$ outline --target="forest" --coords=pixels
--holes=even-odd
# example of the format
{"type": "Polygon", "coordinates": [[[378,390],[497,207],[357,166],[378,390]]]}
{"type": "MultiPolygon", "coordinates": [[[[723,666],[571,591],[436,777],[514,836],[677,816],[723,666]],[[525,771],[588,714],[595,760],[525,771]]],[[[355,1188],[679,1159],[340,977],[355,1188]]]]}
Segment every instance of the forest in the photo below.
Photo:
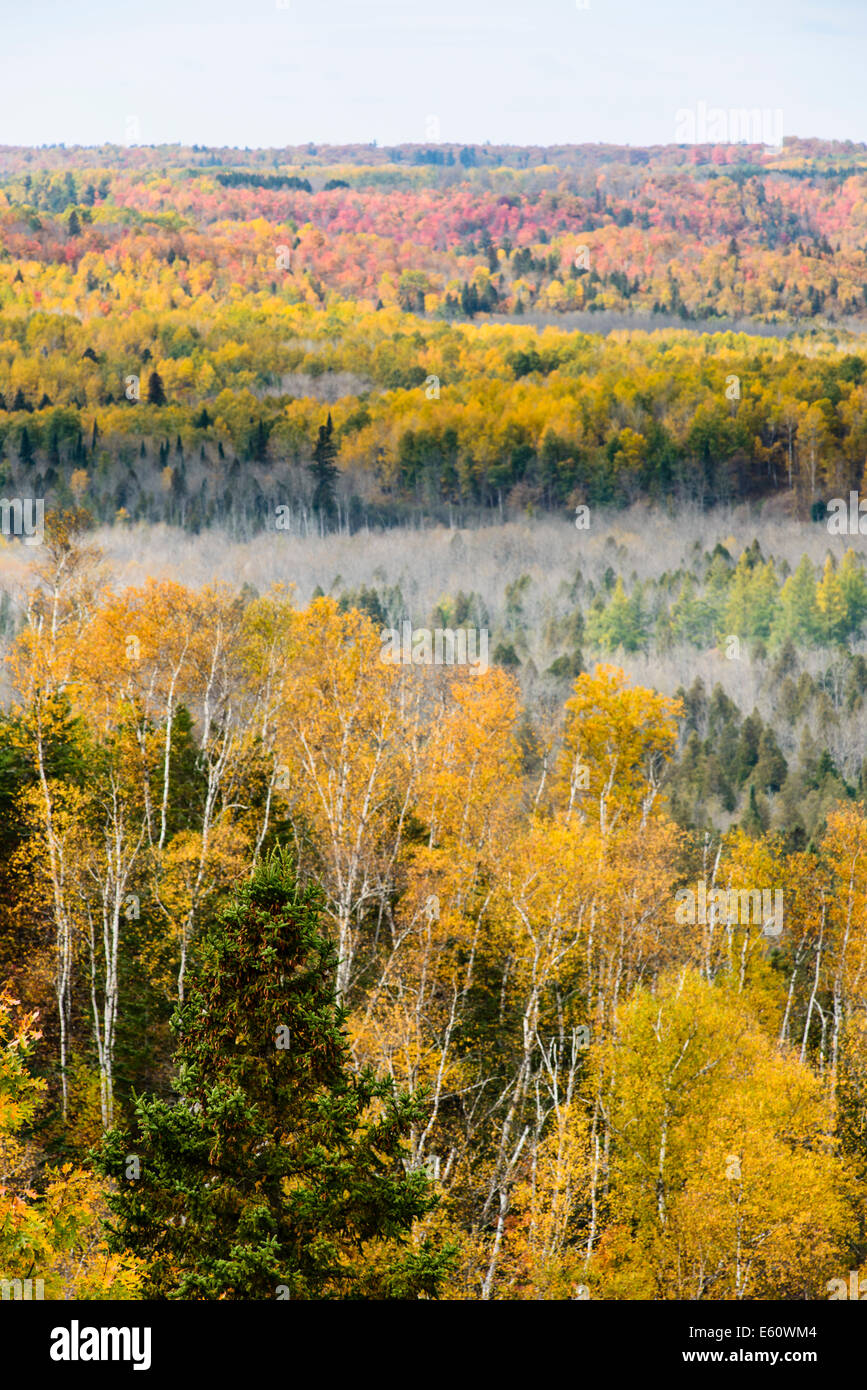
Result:
{"type": "Polygon", "coordinates": [[[0,149],[0,494],[45,502],[40,535],[5,534],[0,545],[0,1280],[41,1280],[45,1299],[819,1300],[852,1271],[867,1278],[867,559],[860,527],[832,527],[835,501],[863,491],[867,446],[865,147],[790,140],[781,147],[305,147],[264,152],[178,147],[0,149]],[[383,661],[381,633],[401,624],[490,636],[490,666],[383,661]],[[598,312],[599,332],[570,322],[598,312]]]}
{"type": "Polygon", "coordinates": [[[278,172],[246,167],[219,173],[192,150],[115,150],[100,168],[75,166],[75,151],[0,151],[0,466],[4,491],[39,495],[58,508],[84,504],[99,521],[165,521],[194,531],[217,524],[241,535],[283,523],[301,530],[506,515],[672,496],[705,504],[784,493],[803,515],[861,485],[865,452],[865,358],[859,350],[867,290],[867,172],[862,149],[789,142],[782,153],[739,146],[669,148],[589,161],[580,147],[568,163],[500,164],[413,165],[342,161],[323,165],[301,150],[278,172]],[[330,409],[337,476],[319,499],[307,464],[330,409]],[[593,318],[612,322],[628,326],[593,333],[593,318]],[[392,170],[393,189],[370,179],[392,170]]]}

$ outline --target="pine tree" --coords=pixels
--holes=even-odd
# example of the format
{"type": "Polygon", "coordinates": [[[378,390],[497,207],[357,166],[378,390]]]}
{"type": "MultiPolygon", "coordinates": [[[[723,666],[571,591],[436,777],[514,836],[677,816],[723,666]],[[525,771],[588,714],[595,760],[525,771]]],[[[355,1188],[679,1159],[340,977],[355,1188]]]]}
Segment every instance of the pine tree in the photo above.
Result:
{"type": "Polygon", "coordinates": [[[260,419],[256,428],[254,444],[254,458],[258,461],[265,461],[267,457],[268,437],[268,431],[263,421],[260,419]]]}
{"type": "Polygon", "coordinates": [[[67,232],[70,237],[78,237],[81,233],[81,225],[76,210],[73,208],[70,212],[67,223],[67,232]]]}
{"type": "Polygon", "coordinates": [[[23,466],[28,467],[33,463],[34,457],[34,452],[28,431],[25,426],[22,430],[19,443],[19,454],[20,460],[23,466]]]}
{"type": "Polygon", "coordinates": [[[780,790],[787,775],[788,767],[772,729],[765,727],[760,736],[758,748],[758,758],[753,772],[754,783],[760,790],[776,792],[780,790]]]}
{"type": "Polygon", "coordinates": [[[761,735],[763,731],[762,720],[755,708],[751,715],[747,716],[742,724],[735,753],[733,770],[739,784],[743,785],[755,767],[758,760],[761,735]]]}
{"type": "Polygon", "coordinates": [[[333,425],[330,411],[325,425],[319,428],[318,440],[314,452],[314,462],[309,466],[315,481],[313,500],[313,507],[323,518],[330,518],[336,509],[335,486],[339,471],[336,464],[337,447],[333,439],[333,425]]]}
{"type": "Polygon", "coordinates": [[[853,550],[848,549],[838,570],[837,577],[846,607],[846,633],[851,636],[859,636],[867,613],[867,582],[862,564],[853,550]]]}
{"type": "Polygon", "coordinates": [[[750,783],[748,803],[740,824],[742,829],[753,838],[763,835],[767,827],[767,816],[763,814],[763,808],[758,799],[755,785],[750,783]]]}
{"type": "Polygon", "coordinates": [[[795,571],[785,582],[779,595],[779,613],[774,627],[775,637],[783,640],[788,639],[803,647],[814,643],[820,630],[820,617],[816,604],[816,578],[809,556],[804,555],[795,571]]]}
{"type": "Polygon", "coordinates": [[[147,397],[148,403],[158,406],[162,406],[166,404],[166,397],[162,381],[158,373],[155,371],[150,374],[148,384],[148,393],[147,397]]]}
{"type": "Polygon", "coordinates": [[[830,554],[826,559],[822,578],[816,589],[816,604],[820,617],[820,632],[823,641],[829,644],[845,641],[848,629],[848,617],[846,597],[836,573],[830,554]]]}
{"type": "Polygon", "coordinates": [[[335,1002],[336,951],[319,926],[324,900],[319,887],[300,887],[288,859],[278,850],[245,884],[206,938],[187,999],[172,1023],[178,1033],[176,1103],[141,1096],[136,1103],[138,1139],[111,1130],[96,1157],[102,1170],[120,1180],[119,1192],[110,1200],[117,1219],[112,1238],[118,1248],[134,1251],[148,1261],[148,1296],[175,1298],[407,1298],[435,1296],[451,1259],[451,1250],[437,1250],[429,1241],[407,1242],[413,1223],[436,1205],[423,1173],[402,1171],[402,1138],[409,1125],[421,1121],[422,1107],[368,1070],[353,1074],[342,1009],[335,1002]],[[130,1154],[140,1157],[140,1177],[129,1179],[124,1167],[130,1154]]]}

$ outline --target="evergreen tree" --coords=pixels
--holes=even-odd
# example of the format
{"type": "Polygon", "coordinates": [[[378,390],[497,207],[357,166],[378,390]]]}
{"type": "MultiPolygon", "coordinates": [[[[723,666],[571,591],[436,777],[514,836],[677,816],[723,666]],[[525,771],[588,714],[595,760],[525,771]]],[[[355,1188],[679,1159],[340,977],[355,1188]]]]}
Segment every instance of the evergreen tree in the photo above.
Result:
{"type": "Polygon", "coordinates": [[[588,634],[591,640],[607,651],[615,651],[621,648],[627,652],[634,652],[641,649],[645,641],[645,620],[642,606],[640,589],[638,585],[631,596],[627,596],[622,579],[618,575],[611,598],[606,608],[588,624],[588,634]]]}
{"type": "Polygon", "coordinates": [[[70,212],[67,223],[67,232],[70,237],[78,237],[81,233],[81,225],[76,210],[73,208],[70,212]]]}
{"type": "Polygon", "coordinates": [[[671,622],[673,635],[678,641],[700,646],[706,643],[710,637],[707,608],[703,601],[696,596],[694,578],[688,573],[683,579],[678,597],[671,609],[671,622]]]}
{"type": "Polygon", "coordinates": [[[744,719],[738,740],[734,762],[734,772],[739,784],[744,784],[758,762],[760,741],[763,728],[761,718],[757,711],[753,710],[752,714],[744,719]]]}
{"type": "Polygon", "coordinates": [[[781,641],[791,641],[800,646],[810,645],[817,641],[820,624],[816,602],[816,578],[809,556],[804,555],[795,571],[785,582],[779,595],[779,612],[774,625],[774,635],[781,641]]]}
{"type": "Polygon", "coordinates": [[[22,430],[19,443],[19,454],[20,460],[23,466],[28,467],[32,465],[34,458],[34,453],[28,430],[25,426],[22,430]]]}
{"type": "Polygon", "coordinates": [[[758,757],[754,770],[754,783],[762,791],[779,791],[786,777],[788,769],[786,761],[780,749],[773,731],[768,726],[761,731],[758,748],[758,757]]]}
{"type": "Polygon", "coordinates": [[[96,1155],[101,1169],[121,1183],[110,1203],[117,1219],[111,1233],[116,1248],[132,1250],[148,1262],[148,1296],[175,1298],[408,1298],[436,1295],[452,1256],[427,1240],[408,1243],[413,1222],[430,1211],[436,1202],[421,1171],[404,1172],[402,1139],[409,1125],[421,1121],[423,1107],[368,1070],[352,1072],[342,1009],[335,1002],[336,951],[319,926],[324,900],[319,887],[300,887],[286,857],[278,850],[244,885],[206,938],[187,998],[172,1022],[178,1034],[176,1104],[151,1096],[136,1100],[137,1139],[111,1130],[96,1155]],[[127,1155],[140,1157],[140,1177],[126,1175],[127,1155]]]}
{"type": "Polygon", "coordinates": [[[816,605],[820,616],[819,620],[820,634],[823,641],[828,644],[845,642],[848,631],[848,615],[846,597],[836,573],[830,554],[826,559],[822,578],[816,589],[816,605]]]}
{"type": "Polygon", "coordinates": [[[148,384],[148,393],[147,397],[148,403],[158,406],[162,406],[166,404],[166,398],[162,381],[158,373],[155,371],[150,374],[148,384]]]}
{"type": "Polygon", "coordinates": [[[317,443],[314,452],[314,460],[310,467],[315,483],[313,499],[313,507],[323,518],[331,518],[336,508],[335,486],[339,471],[336,464],[337,447],[333,439],[333,425],[330,411],[325,426],[320,426],[317,443]]]}
{"type": "Polygon", "coordinates": [[[267,457],[268,437],[269,432],[263,420],[259,419],[255,433],[254,442],[254,456],[257,461],[265,461],[267,457]]]}
{"type": "Polygon", "coordinates": [[[840,566],[837,577],[846,607],[846,631],[849,636],[859,636],[867,613],[867,581],[863,567],[854,550],[848,549],[840,566]]]}
{"type": "Polygon", "coordinates": [[[748,803],[741,822],[741,828],[749,835],[754,838],[763,835],[767,826],[767,818],[763,813],[763,809],[758,800],[755,786],[750,783],[748,803]]]}

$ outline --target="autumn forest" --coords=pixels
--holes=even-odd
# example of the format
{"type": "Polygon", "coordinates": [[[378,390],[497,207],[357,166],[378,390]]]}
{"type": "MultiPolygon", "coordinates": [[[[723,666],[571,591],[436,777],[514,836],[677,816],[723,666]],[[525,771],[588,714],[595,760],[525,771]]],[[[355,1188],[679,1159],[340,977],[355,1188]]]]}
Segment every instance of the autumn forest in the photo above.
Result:
{"type": "Polygon", "coordinates": [[[836,1279],[867,1278],[867,534],[858,504],[867,482],[867,146],[790,138],[781,145],[305,145],[263,150],[172,145],[0,146],[0,1280],[39,1281],[45,1300],[828,1300],[836,1279]]]}

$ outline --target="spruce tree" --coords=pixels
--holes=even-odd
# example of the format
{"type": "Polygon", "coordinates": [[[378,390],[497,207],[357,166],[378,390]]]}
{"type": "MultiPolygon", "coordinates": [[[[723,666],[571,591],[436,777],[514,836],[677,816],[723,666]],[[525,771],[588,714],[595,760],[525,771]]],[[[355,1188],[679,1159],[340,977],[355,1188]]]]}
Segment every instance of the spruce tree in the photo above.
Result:
{"type": "Polygon", "coordinates": [[[176,1013],[176,1099],[136,1098],[137,1138],[113,1130],[107,1134],[97,1155],[98,1167],[118,1181],[111,1238],[114,1248],[132,1250],[147,1261],[149,1297],[200,1299],[369,1299],[435,1296],[452,1256],[427,1240],[410,1243],[412,1224],[436,1205],[422,1172],[404,1172],[402,1139],[410,1124],[421,1120],[423,1108],[367,1069],[357,1076],[351,1069],[342,1009],[335,1002],[336,950],[320,928],[324,899],[320,888],[299,886],[289,860],[278,850],[242,887],[205,939],[186,1000],[176,1013]]]}
{"type": "Polygon", "coordinates": [[[765,726],[760,736],[758,748],[758,758],[753,773],[754,783],[761,791],[779,792],[787,775],[788,767],[772,729],[765,726]]]}
{"type": "Polygon", "coordinates": [[[148,393],[147,397],[148,403],[158,406],[162,406],[166,404],[166,398],[162,381],[158,373],[155,371],[150,374],[148,384],[148,393]]]}
{"type": "Polygon", "coordinates": [[[314,461],[310,466],[315,482],[313,501],[314,510],[318,511],[323,518],[331,518],[336,508],[335,486],[339,471],[336,464],[337,447],[333,439],[333,425],[330,411],[326,426],[320,426],[317,443],[314,452],[314,461]]]}
{"type": "Polygon", "coordinates": [[[748,803],[741,820],[741,828],[750,836],[754,838],[761,837],[767,828],[767,816],[763,813],[764,807],[760,804],[756,791],[755,785],[751,783],[749,789],[748,803]]]}
{"type": "Polygon", "coordinates": [[[21,464],[26,467],[30,467],[34,459],[34,452],[28,431],[25,426],[22,430],[19,443],[19,456],[21,464]]]}

